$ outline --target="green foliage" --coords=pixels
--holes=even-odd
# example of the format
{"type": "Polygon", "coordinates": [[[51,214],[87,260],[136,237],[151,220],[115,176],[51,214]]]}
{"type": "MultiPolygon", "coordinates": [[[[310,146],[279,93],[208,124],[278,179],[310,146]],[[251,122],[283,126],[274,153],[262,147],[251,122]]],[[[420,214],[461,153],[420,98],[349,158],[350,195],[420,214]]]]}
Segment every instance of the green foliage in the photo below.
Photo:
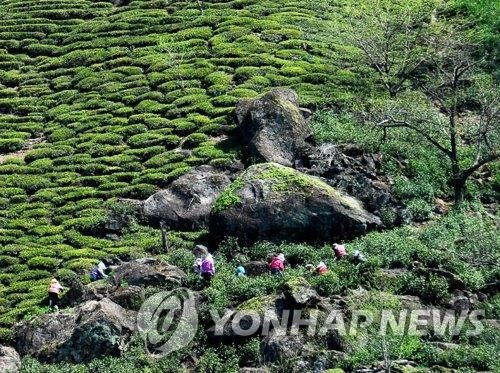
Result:
{"type": "MultiPolygon", "coordinates": [[[[344,2],[251,1],[203,2],[203,13],[196,2],[133,1],[118,7],[108,2],[75,2],[1,3],[0,12],[3,30],[0,34],[0,153],[23,152],[0,160],[0,340],[7,341],[11,335],[10,327],[21,317],[30,318],[47,310],[40,307],[50,277],[55,273],[64,284],[79,275],[86,276],[97,260],[111,255],[129,259],[161,252],[160,231],[132,222],[117,242],[104,238],[103,225],[108,207],[113,214],[132,215],[132,207],[113,202],[115,198],[144,199],[199,164],[228,165],[239,151],[240,145],[227,145],[232,139],[221,142],[221,125],[235,126],[231,116],[239,99],[255,96],[275,86],[289,86],[298,91],[302,107],[335,107],[335,111],[318,110],[311,123],[317,141],[361,145],[364,150],[381,150],[385,169],[394,178],[396,193],[416,216],[427,220],[433,199],[449,197],[445,160],[414,137],[395,131],[381,144],[382,135],[361,123],[369,96],[378,99],[381,94],[375,84],[376,78],[360,65],[360,55],[337,31],[353,21],[352,13],[372,4],[344,2]]],[[[347,244],[350,252],[358,247],[368,256],[368,262],[358,267],[349,261],[334,262],[330,247],[261,243],[251,247],[239,247],[229,240],[216,249],[217,275],[208,286],[192,273],[192,248],[207,232],[169,232],[170,251],[160,256],[189,273],[185,284],[198,290],[209,300],[203,304],[221,310],[282,291],[284,283],[301,275],[324,297],[339,294],[364,286],[371,294],[362,304],[368,306],[395,305],[392,298],[372,288],[422,295],[435,302],[446,300],[449,284],[441,277],[411,274],[415,260],[425,267],[446,269],[460,277],[471,291],[498,279],[498,238],[493,221],[483,215],[453,214],[420,230],[404,229],[374,233],[347,244]],[[265,275],[240,279],[234,275],[235,266],[251,260],[262,260],[273,252],[283,251],[288,259],[286,272],[282,278],[265,275]],[[304,268],[305,263],[316,264],[323,259],[331,270],[324,276],[309,275],[304,268]],[[378,281],[390,267],[411,272],[392,281],[378,281]]],[[[86,365],[64,363],[46,364],[24,357],[21,372],[175,372],[191,366],[192,356],[199,359],[196,369],[201,372],[238,371],[238,365],[260,366],[260,342],[256,337],[236,346],[208,342],[203,329],[196,336],[196,345],[154,361],[144,353],[141,339],[134,340],[122,357],[99,358],[86,365]]],[[[492,343],[475,341],[468,356],[464,350],[427,354],[419,339],[388,340],[391,356],[418,360],[419,364],[498,370],[492,343]]],[[[452,8],[467,20],[472,32],[478,25],[489,68],[494,70],[495,4],[455,0],[452,8]]],[[[347,368],[352,370],[362,363],[370,364],[382,359],[380,339],[369,337],[348,357],[347,368]]],[[[470,184],[470,194],[495,201],[498,171],[493,165],[490,178],[480,187],[470,184]]],[[[304,181],[279,172],[269,172],[262,177],[283,179],[275,188],[306,187],[304,181]]],[[[216,209],[223,209],[237,203],[238,181],[217,200],[216,209]]],[[[493,317],[499,318],[496,298],[483,305],[493,317]]],[[[390,211],[386,211],[386,222],[395,220],[390,211]]]]}
{"type": "Polygon", "coordinates": [[[424,200],[420,199],[413,199],[408,202],[407,207],[408,209],[412,214],[413,219],[417,221],[422,221],[426,220],[431,216],[432,210],[432,206],[424,200]]]}
{"type": "Polygon", "coordinates": [[[198,371],[201,373],[221,373],[238,372],[238,360],[235,349],[230,347],[225,347],[218,349],[208,348],[201,357],[198,366],[198,371]]]}
{"type": "Polygon", "coordinates": [[[400,292],[418,296],[424,300],[436,303],[442,302],[448,298],[448,283],[445,278],[432,274],[420,275],[410,274],[404,275],[400,282],[400,292]]]}
{"type": "Polygon", "coordinates": [[[321,143],[331,142],[332,143],[353,143],[360,144],[368,150],[374,150],[374,148],[380,141],[377,133],[370,128],[357,122],[353,117],[348,114],[335,114],[327,110],[323,110],[315,113],[311,125],[316,140],[321,143]]]}
{"type": "Polygon", "coordinates": [[[240,201],[240,198],[235,194],[244,184],[243,180],[237,179],[230,186],[225,189],[217,199],[214,205],[213,210],[215,213],[223,211],[228,208],[240,201]]]}

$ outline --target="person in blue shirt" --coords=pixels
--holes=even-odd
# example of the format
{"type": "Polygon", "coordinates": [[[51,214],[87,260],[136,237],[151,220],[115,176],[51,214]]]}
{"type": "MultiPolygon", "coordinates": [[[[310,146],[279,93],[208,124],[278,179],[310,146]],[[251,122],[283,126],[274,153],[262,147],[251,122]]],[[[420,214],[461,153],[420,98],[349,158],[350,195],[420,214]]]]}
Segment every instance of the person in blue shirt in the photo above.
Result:
{"type": "Polygon", "coordinates": [[[246,277],[246,271],[244,267],[240,265],[236,269],[236,275],[239,277],[246,277]]]}

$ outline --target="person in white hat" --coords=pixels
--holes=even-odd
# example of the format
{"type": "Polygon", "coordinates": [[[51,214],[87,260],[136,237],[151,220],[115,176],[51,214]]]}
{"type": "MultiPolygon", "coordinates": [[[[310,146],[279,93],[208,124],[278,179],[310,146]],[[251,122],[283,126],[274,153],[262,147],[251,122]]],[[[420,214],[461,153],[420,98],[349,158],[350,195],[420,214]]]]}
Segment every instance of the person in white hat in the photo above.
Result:
{"type": "Polygon", "coordinates": [[[328,270],[327,266],[326,265],[323,261],[321,261],[316,268],[316,273],[321,274],[319,275],[325,274],[328,270]]]}

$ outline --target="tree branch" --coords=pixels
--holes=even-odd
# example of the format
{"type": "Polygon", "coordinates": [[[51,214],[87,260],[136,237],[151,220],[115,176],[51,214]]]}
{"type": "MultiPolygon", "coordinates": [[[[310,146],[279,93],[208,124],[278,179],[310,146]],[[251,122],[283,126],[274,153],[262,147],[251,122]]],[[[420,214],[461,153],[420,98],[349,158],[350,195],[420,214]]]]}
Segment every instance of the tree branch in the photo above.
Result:
{"type": "Polygon", "coordinates": [[[430,143],[446,155],[451,158],[452,154],[450,150],[447,149],[429,135],[422,130],[417,127],[413,125],[409,122],[404,120],[397,120],[393,118],[387,118],[380,122],[375,125],[378,126],[388,128],[395,128],[399,127],[408,128],[416,132],[422,136],[430,143]]]}
{"type": "Polygon", "coordinates": [[[496,160],[500,158],[500,153],[495,152],[485,157],[480,160],[475,162],[471,167],[461,172],[459,178],[464,181],[469,177],[476,171],[486,164],[496,160]]]}

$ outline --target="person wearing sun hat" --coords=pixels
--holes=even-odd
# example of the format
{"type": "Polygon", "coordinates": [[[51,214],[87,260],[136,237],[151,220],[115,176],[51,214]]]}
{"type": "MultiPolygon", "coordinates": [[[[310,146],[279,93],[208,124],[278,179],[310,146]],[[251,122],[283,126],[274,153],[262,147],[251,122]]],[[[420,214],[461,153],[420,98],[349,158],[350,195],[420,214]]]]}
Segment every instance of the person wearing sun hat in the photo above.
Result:
{"type": "Polygon", "coordinates": [[[319,275],[325,274],[328,270],[327,266],[326,265],[323,261],[321,261],[316,268],[316,273],[321,274],[319,275]]]}
{"type": "Polygon", "coordinates": [[[50,282],[48,289],[49,301],[49,307],[54,309],[58,312],[58,304],[59,296],[60,292],[64,290],[62,286],[56,278],[53,278],[50,282]]]}

